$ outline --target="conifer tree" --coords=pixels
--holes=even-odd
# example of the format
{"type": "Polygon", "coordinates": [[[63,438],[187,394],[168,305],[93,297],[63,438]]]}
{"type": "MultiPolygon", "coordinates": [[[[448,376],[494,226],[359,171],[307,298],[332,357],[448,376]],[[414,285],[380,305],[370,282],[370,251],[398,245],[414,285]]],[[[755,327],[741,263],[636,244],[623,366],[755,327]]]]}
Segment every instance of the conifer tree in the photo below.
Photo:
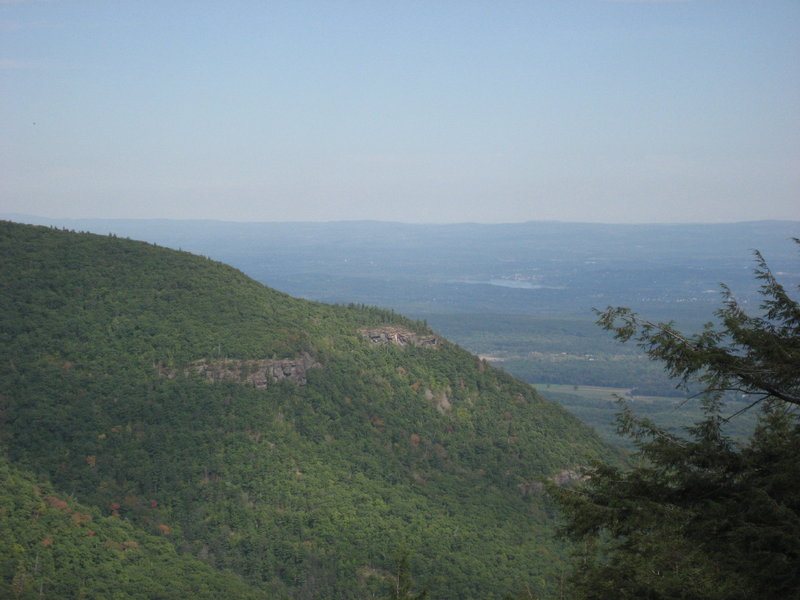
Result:
{"type": "Polygon", "coordinates": [[[682,435],[666,431],[623,406],[618,430],[632,439],[636,447],[632,468],[625,470],[602,464],[595,465],[583,486],[570,489],[550,488],[565,517],[564,535],[579,543],[572,581],[575,599],[741,599],[800,598],[800,331],[800,306],[774,277],[763,257],[756,252],[756,277],[760,281],[761,315],[748,315],[727,287],[723,286],[723,305],[717,312],[718,324],[707,324],[700,334],[684,335],[671,324],[648,322],[626,308],[611,308],[599,313],[598,323],[622,341],[634,340],[652,359],[664,362],[666,371],[685,385],[699,385],[704,417],[682,435]],[[747,410],[759,410],[757,429],[748,441],[739,444],[725,435],[724,423],[737,416],[726,411],[725,398],[727,393],[745,394],[750,400],[747,410]]]}

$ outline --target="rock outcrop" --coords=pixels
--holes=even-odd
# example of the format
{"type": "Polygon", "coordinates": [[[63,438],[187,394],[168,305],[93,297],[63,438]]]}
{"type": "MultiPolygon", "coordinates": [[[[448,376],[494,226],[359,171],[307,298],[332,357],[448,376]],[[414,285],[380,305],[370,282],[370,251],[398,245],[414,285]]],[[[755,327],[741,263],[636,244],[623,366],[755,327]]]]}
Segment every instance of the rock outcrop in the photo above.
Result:
{"type": "Polygon", "coordinates": [[[424,392],[426,399],[432,402],[440,414],[445,414],[450,412],[452,408],[452,404],[446,392],[443,391],[436,394],[430,389],[426,388],[424,392]]]}
{"type": "MultiPolygon", "coordinates": [[[[563,469],[546,479],[550,482],[561,487],[573,484],[573,483],[585,481],[589,477],[584,470],[580,471],[571,469],[563,469]]],[[[519,482],[518,487],[523,495],[537,495],[544,492],[545,485],[544,481],[529,481],[520,483],[519,482]]]]}
{"type": "Polygon", "coordinates": [[[432,334],[418,334],[412,331],[396,326],[382,326],[377,328],[367,329],[361,329],[357,332],[372,344],[377,345],[393,344],[399,346],[429,347],[436,348],[441,344],[441,338],[432,334]]]}
{"type": "MultiPolygon", "coordinates": [[[[229,359],[203,359],[193,362],[184,372],[185,376],[192,373],[201,375],[211,382],[220,381],[231,381],[251,385],[261,390],[276,382],[286,379],[298,385],[305,385],[307,381],[307,373],[309,369],[323,367],[310,354],[304,353],[298,357],[291,359],[269,359],[251,360],[229,359]]],[[[173,371],[164,373],[169,377],[173,377],[177,374],[173,371]]]]}

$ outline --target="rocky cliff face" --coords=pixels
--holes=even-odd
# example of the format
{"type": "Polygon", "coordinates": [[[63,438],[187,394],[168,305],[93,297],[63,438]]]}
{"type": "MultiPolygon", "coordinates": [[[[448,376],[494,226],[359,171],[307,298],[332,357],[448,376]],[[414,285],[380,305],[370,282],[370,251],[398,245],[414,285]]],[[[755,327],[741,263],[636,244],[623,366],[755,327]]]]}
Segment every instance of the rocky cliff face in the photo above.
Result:
{"type": "MultiPolygon", "coordinates": [[[[589,479],[584,467],[581,471],[570,469],[564,469],[560,470],[546,480],[560,487],[567,486],[577,482],[581,482],[589,479]]],[[[519,483],[518,486],[523,495],[539,495],[544,493],[545,485],[544,481],[530,481],[519,483]]]]}
{"type": "Polygon", "coordinates": [[[379,345],[392,344],[400,346],[431,347],[435,348],[439,346],[442,339],[435,335],[422,335],[400,327],[394,326],[383,326],[378,328],[368,329],[362,329],[358,330],[359,334],[374,345],[379,345]]]}
{"type": "MultiPolygon", "coordinates": [[[[203,376],[211,382],[220,381],[231,381],[251,385],[261,390],[278,381],[286,379],[298,385],[305,385],[307,381],[306,373],[310,369],[323,367],[310,354],[304,353],[297,358],[285,359],[270,359],[250,360],[228,359],[202,359],[194,362],[184,371],[184,375],[195,373],[203,376]]],[[[170,378],[177,376],[175,371],[164,372],[170,378]]]]}

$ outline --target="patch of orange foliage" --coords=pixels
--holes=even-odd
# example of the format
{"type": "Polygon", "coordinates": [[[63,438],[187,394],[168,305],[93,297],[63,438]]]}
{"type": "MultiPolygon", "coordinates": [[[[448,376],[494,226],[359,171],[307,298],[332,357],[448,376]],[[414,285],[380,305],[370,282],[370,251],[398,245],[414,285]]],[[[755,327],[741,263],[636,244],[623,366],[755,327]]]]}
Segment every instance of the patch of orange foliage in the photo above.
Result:
{"type": "Polygon", "coordinates": [[[86,524],[92,520],[92,515],[76,512],[72,514],[72,521],[75,525],[82,526],[86,524]]]}
{"type": "Polygon", "coordinates": [[[46,496],[45,499],[51,507],[60,510],[65,510],[69,504],[67,502],[58,498],[54,496],[46,496]]]}

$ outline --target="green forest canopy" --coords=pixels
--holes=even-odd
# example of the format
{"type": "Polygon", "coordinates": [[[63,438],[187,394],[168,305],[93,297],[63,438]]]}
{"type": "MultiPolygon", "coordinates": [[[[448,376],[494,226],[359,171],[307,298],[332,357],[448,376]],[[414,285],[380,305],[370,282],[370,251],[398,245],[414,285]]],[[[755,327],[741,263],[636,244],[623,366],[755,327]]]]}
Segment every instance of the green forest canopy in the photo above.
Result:
{"type": "Polygon", "coordinates": [[[615,462],[618,456],[579,421],[528,387],[443,339],[428,345],[420,341],[435,335],[425,325],[384,310],[361,306],[334,306],[297,300],[257,283],[232,268],[201,257],[117,238],[1,223],[0,428],[9,484],[1,518],[11,550],[0,552],[1,596],[106,597],[108,588],[119,598],[157,597],[164,590],[187,590],[194,584],[191,576],[164,587],[182,565],[208,579],[208,595],[221,586],[232,590],[228,597],[333,598],[389,594],[398,549],[405,548],[414,580],[426,585],[431,597],[499,597],[527,589],[547,597],[559,584],[565,559],[563,544],[552,539],[555,515],[539,481],[569,474],[598,457],[615,462]],[[90,586],[75,576],[80,564],[93,576],[90,586]],[[142,557],[144,568],[127,571],[133,557],[142,557]],[[269,369],[273,374],[262,387],[252,383],[269,369]],[[379,342],[397,333],[409,343],[379,342]],[[132,585],[112,587],[124,572],[132,585]]]}

